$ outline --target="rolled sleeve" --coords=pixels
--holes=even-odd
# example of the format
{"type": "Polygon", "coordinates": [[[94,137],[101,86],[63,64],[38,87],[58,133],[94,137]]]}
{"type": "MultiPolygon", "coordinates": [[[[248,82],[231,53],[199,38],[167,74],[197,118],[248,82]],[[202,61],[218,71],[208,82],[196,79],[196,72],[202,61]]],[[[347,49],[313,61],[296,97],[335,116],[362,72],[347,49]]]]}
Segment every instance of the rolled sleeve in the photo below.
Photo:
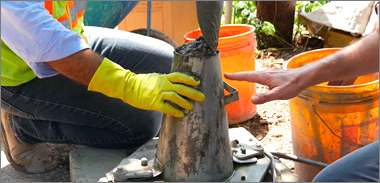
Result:
{"type": "Polygon", "coordinates": [[[50,15],[44,7],[44,1],[1,1],[1,38],[9,48],[19,56],[27,63],[37,76],[42,77],[48,77],[58,74],[55,70],[48,66],[45,62],[53,61],[64,58],[89,47],[85,40],[78,34],[66,28],[50,15]]]}

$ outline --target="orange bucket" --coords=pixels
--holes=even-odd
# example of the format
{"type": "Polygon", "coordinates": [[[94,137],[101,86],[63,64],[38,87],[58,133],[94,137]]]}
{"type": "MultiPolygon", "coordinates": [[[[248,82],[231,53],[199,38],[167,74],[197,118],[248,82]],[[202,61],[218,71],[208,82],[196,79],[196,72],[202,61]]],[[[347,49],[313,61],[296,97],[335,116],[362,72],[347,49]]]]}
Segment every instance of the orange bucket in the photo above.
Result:
{"type": "MultiPolygon", "coordinates": [[[[232,73],[246,71],[251,71],[255,70],[255,56],[256,42],[254,33],[255,29],[252,25],[235,24],[233,25],[222,25],[220,29],[218,47],[221,57],[221,67],[223,78],[223,80],[238,90],[239,96],[239,101],[234,102],[226,106],[229,124],[233,124],[243,122],[250,119],[257,114],[257,110],[256,106],[251,102],[251,98],[256,92],[256,85],[253,83],[237,81],[228,80],[224,78],[224,73],[232,73]]],[[[202,32],[198,29],[184,35],[185,41],[187,43],[195,40],[197,37],[202,36],[202,32]]]]}
{"type": "MultiPolygon", "coordinates": [[[[289,101],[293,149],[295,155],[330,164],[338,159],[351,152],[358,149],[357,145],[366,145],[375,141],[376,134],[379,134],[379,75],[378,73],[358,77],[355,81],[353,85],[341,86],[333,86],[327,85],[327,82],[307,88],[294,98],[289,101]],[[340,137],[335,136],[333,132],[340,137]]],[[[295,56],[288,61],[286,65],[286,69],[298,68],[304,65],[318,60],[340,50],[339,48],[332,48],[328,49],[322,49],[305,52],[295,56]]],[[[312,181],[313,177],[322,169],[317,167],[295,162],[295,172],[305,181],[312,181]]]]}

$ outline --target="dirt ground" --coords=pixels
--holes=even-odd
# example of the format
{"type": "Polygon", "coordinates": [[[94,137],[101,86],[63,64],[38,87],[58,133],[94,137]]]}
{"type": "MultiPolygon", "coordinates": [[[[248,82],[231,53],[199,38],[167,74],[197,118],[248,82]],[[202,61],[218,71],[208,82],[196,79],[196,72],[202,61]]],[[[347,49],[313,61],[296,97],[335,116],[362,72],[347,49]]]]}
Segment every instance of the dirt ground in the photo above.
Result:
{"type": "MultiPolygon", "coordinates": [[[[236,125],[230,125],[230,127],[243,127],[250,131],[255,137],[263,143],[265,148],[269,149],[269,151],[275,151],[292,154],[292,144],[290,123],[289,116],[288,101],[273,101],[265,104],[259,105],[257,107],[258,114],[250,120],[236,125]]],[[[15,171],[8,163],[8,165],[2,150],[1,163],[1,177],[0,182],[70,182],[69,163],[68,153],[75,148],[80,148],[80,146],[64,145],[52,145],[54,151],[58,158],[58,167],[53,171],[41,174],[26,174],[15,171]]],[[[255,63],[256,65],[256,70],[277,69],[282,69],[286,61],[293,56],[305,50],[294,49],[296,50],[290,50],[270,51],[262,53],[258,53],[255,63]]],[[[295,164],[291,161],[281,159],[289,168],[293,169],[295,164]]],[[[264,92],[268,89],[264,86],[257,84],[257,93],[264,92]]]]}

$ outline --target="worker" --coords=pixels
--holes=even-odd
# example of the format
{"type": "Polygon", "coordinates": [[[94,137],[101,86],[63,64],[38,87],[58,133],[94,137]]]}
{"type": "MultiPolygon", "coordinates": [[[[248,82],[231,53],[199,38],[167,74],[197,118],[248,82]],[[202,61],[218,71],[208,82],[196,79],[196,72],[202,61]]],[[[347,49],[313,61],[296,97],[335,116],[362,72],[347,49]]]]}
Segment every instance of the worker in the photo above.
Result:
{"type": "Polygon", "coordinates": [[[184,110],[193,110],[193,101],[202,102],[206,96],[194,88],[201,83],[188,75],[177,73],[170,73],[174,48],[167,43],[148,37],[113,29],[83,26],[83,17],[87,2],[81,1],[1,1],[1,136],[5,154],[9,162],[15,169],[29,173],[40,173],[52,170],[57,166],[57,161],[47,143],[76,144],[101,148],[135,148],[145,143],[158,133],[163,113],[180,118],[184,116],[184,110]]]}
{"type": "MultiPolygon", "coordinates": [[[[260,93],[253,96],[251,101],[255,104],[262,104],[274,100],[286,100],[294,97],[303,90],[310,86],[329,81],[341,80],[358,76],[379,72],[379,20],[375,25],[375,31],[364,37],[357,42],[351,45],[346,47],[340,51],[319,60],[319,61],[310,63],[300,68],[285,70],[277,70],[257,71],[243,72],[230,74],[226,72],[225,77],[228,79],[258,83],[269,87],[269,91],[265,93],[260,93]]],[[[343,157],[322,170],[314,179],[315,182],[379,182],[379,142],[377,138],[377,141],[361,148],[343,157]]],[[[376,6],[378,13],[378,3],[376,6]]]]}

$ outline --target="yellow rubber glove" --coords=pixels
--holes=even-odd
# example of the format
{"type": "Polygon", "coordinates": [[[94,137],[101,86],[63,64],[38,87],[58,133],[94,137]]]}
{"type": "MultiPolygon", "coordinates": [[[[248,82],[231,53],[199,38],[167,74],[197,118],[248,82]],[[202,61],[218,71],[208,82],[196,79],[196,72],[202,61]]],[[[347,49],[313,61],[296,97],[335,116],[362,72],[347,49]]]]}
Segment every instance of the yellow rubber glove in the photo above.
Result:
{"type": "Polygon", "coordinates": [[[136,74],[123,68],[119,65],[106,58],[105,57],[89,83],[88,90],[102,93],[110,97],[118,98],[134,107],[147,110],[155,110],[172,116],[182,118],[185,114],[165,101],[169,101],[187,110],[193,110],[193,104],[180,96],[184,96],[195,101],[203,102],[205,98],[204,94],[193,88],[185,85],[195,86],[199,85],[201,81],[197,81],[192,77],[181,73],[161,74],[154,73],[150,74],[136,74]]]}

